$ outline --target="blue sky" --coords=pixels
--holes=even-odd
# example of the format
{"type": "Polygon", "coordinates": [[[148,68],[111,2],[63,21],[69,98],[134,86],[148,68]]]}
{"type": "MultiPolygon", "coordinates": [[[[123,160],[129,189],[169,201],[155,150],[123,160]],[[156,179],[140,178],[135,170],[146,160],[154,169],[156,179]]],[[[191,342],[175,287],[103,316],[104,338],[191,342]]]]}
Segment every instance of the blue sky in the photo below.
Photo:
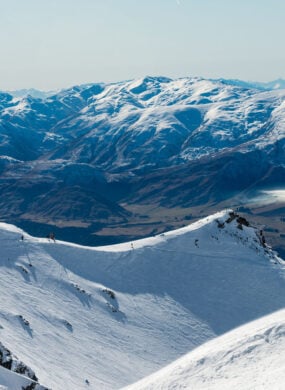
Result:
{"type": "Polygon", "coordinates": [[[101,0],[0,0],[0,34],[1,50],[0,73],[0,90],[26,88],[32,87],[49,90],[89,82],[116,81],[141,77],[147,75],[161,75],[173,77],[193,76],[235,78],[256,81],[267,81],[281,77],[285,78],[285,54],[283,40],[285,33],[285,0],[101,0]]]}

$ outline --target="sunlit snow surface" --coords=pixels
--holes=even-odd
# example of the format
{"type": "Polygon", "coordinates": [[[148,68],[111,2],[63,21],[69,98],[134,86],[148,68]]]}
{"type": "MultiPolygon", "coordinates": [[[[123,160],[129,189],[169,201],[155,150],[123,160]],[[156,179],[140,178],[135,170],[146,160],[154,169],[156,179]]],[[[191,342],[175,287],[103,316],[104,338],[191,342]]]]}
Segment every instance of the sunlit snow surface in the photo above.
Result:
{"type": "Polygon", "coordinates": [[[177,389],[212,390],[226,390],[230,389],[237,390],[283,390],[285,381],[284,363],[285,359],[285,309],[236,329],[229,333],[205,344],[172,364],[149,377],[131,386],[127,387],[123,390],[156,390],[160,389],[167,390],[177,389]]]}
{"type": "MultiPolygon", "coordinates": [[[[31,382],[30,380],[23,376],[10,371],[0,366],[0,390],[22,390],[29,386],[31,382]]],[[[36,385],[36,387],[32,390],[44,390],[42,386],[38,385],[36,385]]]]}
{"type": "Polygon", "coordinates": [[[16,227],[0,223],[0,291],[1,295],[0,312],[0,341],[24,362],[35,371],[40,383],[55,390],[70,389],[118,389],[145,377],[213,338],[250,321],[285,307],[285,287],[283,262],[270,248],[262,247],[257,231],[244,225],[241,231],[236,220],[227,223],[229,212],[225,211],[204,219],[181,229],[146,239],[107,247],[91,248],[64,242],[32,237],[16,227]]]}

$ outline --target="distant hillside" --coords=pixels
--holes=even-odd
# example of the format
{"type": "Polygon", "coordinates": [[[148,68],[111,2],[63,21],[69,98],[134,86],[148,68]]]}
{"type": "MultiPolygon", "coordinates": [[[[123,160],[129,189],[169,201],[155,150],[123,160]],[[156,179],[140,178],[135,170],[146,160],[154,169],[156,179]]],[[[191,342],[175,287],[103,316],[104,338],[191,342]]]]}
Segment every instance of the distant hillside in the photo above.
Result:
{"type": "MultiPolygon", "coordinates": [[[[210,80],[199,78],[183,78],[174,80],[163,77],[146,77],[141,79],[107,84],[91,84],[72,87],[41,98],[28,94],[21,98],[5,93],[0,93],[0,218],[5,221],[18,224],[34,234],[42,234],[52,229],[62,238],[89,244],[107,243],[143,237],[164,230],[181,226],[191,219],[196,219],[225,206],[244,207],[251,212],[250,200],[264,190],[283,189],[285,173],[285,90],[276,89],[277,82],[264,85],[231,80],[210,80]]],[[[271,210],[258,211],[257,222],[279,232],[274,237],[277,247],[281,245],[280,234],[284,234],[276,217],[284,218],[284,203],[271,210]]]]}

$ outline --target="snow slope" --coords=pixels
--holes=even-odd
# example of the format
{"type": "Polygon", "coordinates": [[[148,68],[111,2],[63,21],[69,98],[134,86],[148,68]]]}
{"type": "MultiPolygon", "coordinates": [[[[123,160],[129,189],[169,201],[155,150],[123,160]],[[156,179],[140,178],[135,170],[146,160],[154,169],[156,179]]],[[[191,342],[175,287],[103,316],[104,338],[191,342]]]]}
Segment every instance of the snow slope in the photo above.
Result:
{"type": "Polygon", "coordinates": [[[25,377],[2,367],[0,365],[0,390],[30,390],[29,386],[33,385],[34,383],[34,388],[31,390],[47,390],[47,389],[25,377]]]}
{"type": "Polygon", "coordinates": [[[228,389],[239,390],[265,390],[269,389],[276,390],[284,390],[285,376],[284,370],[285,350],[285,309],[245,325],[207,343],[151,376],[137,383],[127,387],[123,390],[191,389],[200,390],[224,390],[228,389]]]}
{"type": "Polygon", "coordinates": [[[116,389],[134,382],[154,372],[209,340],[247,322],[285,307],[285,287],[283,263],[270,248],[261,246],[259,234],[255,229],[244,225],[228,210],[204,219],[181,229],[143,240],[113,246],[97,248],[84,247],[69,243],[31,237],[12,225],[0,224],[1,253],[0,258],[0,342],[35,371],[40,383],[55,390],[70,389],[116,389]]]}

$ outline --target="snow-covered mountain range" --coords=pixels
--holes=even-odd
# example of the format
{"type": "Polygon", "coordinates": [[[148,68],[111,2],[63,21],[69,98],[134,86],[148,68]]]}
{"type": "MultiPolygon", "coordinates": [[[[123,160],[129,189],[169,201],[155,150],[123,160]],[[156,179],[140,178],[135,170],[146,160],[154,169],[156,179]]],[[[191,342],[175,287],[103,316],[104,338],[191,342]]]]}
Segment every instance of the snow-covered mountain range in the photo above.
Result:
{"type": "MultiPolygon", "coordinates": [[[[36,238],[11,225],[0,223],[1,254],[0,259],[0,288],[1,294],[0,317],[0,352],[0,356],[17,356],[26,368],[30,367],[41,384],[54,390],[71,389],[117,389],[143,378],[210,340],[248,322],[285,308],[284,262],[264,242],[263,233],[251,226],[247,220],[229,209],[196,222],[186,227],[141,240],[105,247],[87,247],[45,238],[36,238]]],[[[0,385],[6,390],[22,390],[20,386],[27,386],[26,379],[19,379],[19,373],[7,372],[0,368],[0,385]]],[[[215,362],[222,353],[213,346],[210,358],[215,362]]],[[[197,362],[202,366],[203,350],[198,349],[195,356],[202,356],[197,362]]],[[[216,368],[206,361],[209,370],[216,368]]],[[[238,353],[232,358],[239,362],[238,353]]],[[[218,341],[221,350],[225,344],[218,341]]],[[[12,368],[20,365],[13,363],[12,368]]]]}
{"type": "Polygon", "coordinates": [[[112,174],[126,170],[149,170],[154,167],[171,166],[232,148],[241,147],[241,151],[249,151],[256,148],[262,149],[266,146],[273,144],[284,137],[283,126],[284,90],[267,91],[243,86],[231,81],[213,81],[196,78],[174,79],[148,77],[140,80],[109,84],[97,84],[74,87],[43,99],[37,99],[29,95],[23,98],[15,98],[8,94],[1,94],[1,129],[5,139],[1,146],[1,154],[24,161],[30,161],[40,157],[46,160],[62,159],[74,163],[95,164],[112,174]]]}
{"type": "MultiPolygon", "coordinates": [[[[0,93],[0,218],[26,228],[37,235],[54,228],[61,237],[88,244],[101,243],[153,234],[158,225],[164,230],[185,224],[188,219],[207,214],[224,206],[239,205],[240,200],[255,196],[259,190],[284,189],[285,165],[284,141],[285,127],[285,89],[276,89],[276,83],[265,85],[240,82],[233,80],[208,80],[200,78],[185,78],[173,80],[165,77],[147,77],[142,79],[108,84],[91,84],[73,87],[42,98],[36,98],[30,95],[21,97],[5,93],[0,93]],[[191,209],[180,214],[176,208],[187,208],[191,209]],[[158,208],[157,214],[150,212],[149,207],[158,208]]],[[[285,217],[283,207],[277,211],[280,217],[285,217]]],[[[280,79],[277,87],[283,85],[280,79]]]]}

